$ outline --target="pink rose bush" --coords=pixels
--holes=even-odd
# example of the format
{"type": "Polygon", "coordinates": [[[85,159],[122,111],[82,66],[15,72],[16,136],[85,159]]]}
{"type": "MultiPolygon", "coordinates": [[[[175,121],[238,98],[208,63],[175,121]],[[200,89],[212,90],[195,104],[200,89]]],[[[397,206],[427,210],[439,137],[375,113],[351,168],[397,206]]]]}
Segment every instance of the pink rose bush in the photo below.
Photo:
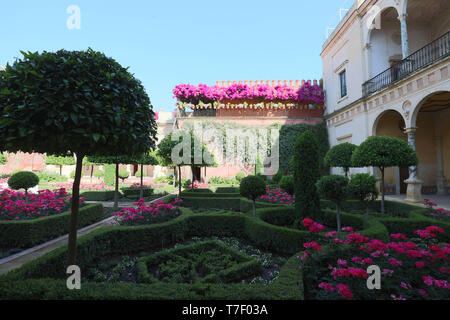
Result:
{"type": "MultiPolygon", "coordinates": [[[[370,239],[349,229],[350,233],[341,238],[335,238],[338,234],[330,232],[325,236],[329,241],[322,246],[316,243],[304,243],[302,247],[306,249],[300,257],[300,266],[303,270],[306,290],[309,299],[385,299],[400,300],[433,299],[450,299],[450,244],[441,242],[437,239],[439,234],[446,233],[442,228],[435,226],[429,226],[424,229],[413,231],[418,238],[409,239],[402,233],[391,234],[391,240],[386,242],[376,239],[370,239]],[[367,268],[371,265],[379,266],[381,273],[381,289],[368,290],[366,283],[368,277],[367,268]]],[[[307,227],[313,225],[312,221],[305,219],[307,227]]]]}
{"type": "Polygon", "coordinates": [[[266,188],[266,194],[260,197],[258,200],[261,201],[273,203],[283,204],[294,205],[295,201],[295,196],[289,194],[285,192],[281,189],[279,188],[275,188],[271,189],[269,185],[266,188]]]}
{"type": "Polygon", "coordinates": [[[200,183],[199,181],[195,180],[194,182],[189,185],[189,189],[191,189],[206,188],[210,187],[210,184],[208,183],[200,183]]]}
{"type": "MultiPolygon", "coordinates": [[[[20,191],[15,191],[8,189],[0,190],[0,220],[11,220],[16,221],[27,220],[59,214],[70,209],[70,203],[67,201],[71,200],[64,188],[63,188],[52,191],[48,190],[42,190],[35,194],[28,194],[27,200],[25,200],[25,193],[20,191]]],[[[84,202],[84,198],[80,197],[80,202],[84,202]]]]}
{"type": "Polygon", "coordinates": [[[210,87],[204,84],[200,84],[196,86],[188,84],[181,84],[176,86],[173,90],[174,97],[179,101],[196,105],[201,102],[206,104],[214,102],[221,102],[225,100],[242,100],[259,102],[264,101],[276,102],[293,101],[303,105],[312,104],[323,104],[324,100],[324,94],[319,85],[306,82],[300,88],[296,89],[286,85],[278,85],[274,87],[264,84],[260,84],[252,86],[245,84],[233,84],[227,87],[212,86],[210,87]]]}
{"type": "Polygon", "coordinates": [[[424,199],[424,203],[427,208],[427,210],[425,214],[426,216],[440,220],[446,221],[450,221],[450,211],[447,210],[442,208],[434,208],[438,206],[439,205],[433,202],[429,200],[431,199],[424,199]]]}
{"type": "Polygon", "coordinates": [[[177,217],[180,213],[179,207],[183,201],[177,198],[167,204],[160,200],[153,202],[148,205],[145,204],[145,199],[141,199],[135,204],[136,208],[125,208],[118,212],[112,215],[117,219],[115,219],[120,225],[129,226],[145,225],[164,222],[177,217]]]}

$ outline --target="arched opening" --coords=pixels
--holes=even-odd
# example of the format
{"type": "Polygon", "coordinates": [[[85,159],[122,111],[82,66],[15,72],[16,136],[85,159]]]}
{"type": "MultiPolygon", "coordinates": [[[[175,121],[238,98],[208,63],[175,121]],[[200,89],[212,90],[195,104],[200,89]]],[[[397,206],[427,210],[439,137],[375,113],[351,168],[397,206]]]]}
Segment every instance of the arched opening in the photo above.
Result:
{"type": "Polygon", "coordinates": [[[375,27],[371,31],[369,36],[370,50],[369,73],[369,78],[372,78],[399,62],[402,58],[401,35],[397,9],[393,7],[390,7],[383,10],[375,20],[375,27]]]}
{"type": "MultiPolygon", "coordinates": [[[[399,112],[392,110],[388,110],[380,115],[374,125],[374,134],[378,136],[389,136],[398,138],[407,141],[407,137],[404,132],[405,128],[405,120],[399,112]]],[[[409,177],[408,167],[393,167],[385,169],[385,193],[388,195],[401,194],[405,194],[407,190],[407,185],[404,181],[409,177]]]]}
{"type": "Polygon", "coordinates": [[[450,175],[450,92],[446,91],[440,91],[427,96],[417,107],[413,115],[413,122],[417,128],[415,135],[416,152],[419,159],[418,173],[419,179],[423,181],[422,194],[427,195],[449,195],[450,175]]]}

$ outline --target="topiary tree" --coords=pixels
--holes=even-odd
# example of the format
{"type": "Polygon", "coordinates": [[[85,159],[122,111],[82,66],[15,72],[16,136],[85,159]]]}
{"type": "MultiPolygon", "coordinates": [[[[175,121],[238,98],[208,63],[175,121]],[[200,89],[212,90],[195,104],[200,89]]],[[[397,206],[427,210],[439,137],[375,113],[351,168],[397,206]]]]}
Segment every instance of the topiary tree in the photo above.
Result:
{"type": "Polygon", "coordinates": [[[19,171],[21,172],[14,173],[8,180],[8,186],[15,190],[25,189],[25,199],[29,198],[28,197],[28,189],[34,187],[39,184],[39,177],[35,174],[33,172],[25,171],[19,171]]]}
{"type": "Polygon", "coordinates": [[[238,172],[235,177],[238,182],[239,180],[239,182],[246,176],[244,172],[240,171],[242,172],[238,172]]]}
{"type": "MultiPolygon", "coordinates": [[[[205,157],[209,157],[210,159],[214,159],[214,155],[208,150],[205,144],[200,144],[192,130],[186,130],[179,136],[178,140],[172,141],[172,133],[167,136],[162,140],[158,146],[157,156],[159,159],[160,165],[170,167],[178,167],[178,181],[182,181],[181,174],[181,166],[187,166],[191,167],[192,173],[195,167],[208,167],[217,166],[217,163],[210,164],[205,161],[205,157]],[[180,149],[178,155],[181,160],[181,163],[175,163],[172,157],[172,150],[178,146],[183,142],[183,136],[190,137],[190,157],[188,157],[188,161],[184,162],[183,149],[180,149]],[[196,152],[195,147],[196,145],[201,145],[201,152],[203,156],[201,158],[201,163],[196,163],[195,154],[196,152]]],[[[179,183],[179,194],[181,194],[181,183],[179,183]]]]}
{"type": "Polygon", "coordinates": [[[127,179],[130,175],[131,174],[127,171],[125,170],[119,170],[118,177],[122,180],[122,184],[123,184],[125,179],[127,179]]]}
{"type": "Polygon", "coordinates": [[[264,181],[260,177],[256,176],[248,176],[243,178],[240,184],[240,188],[239,188],[241,196],[251,199],[253,202],[253,216],[256,216],[256,207],[255,203],[257,198],[265,194],[266,192],[266,185],[264,181]]]}
{"type": "Polygon", "coordinates": [[[378,191],[376,185],[377,180],[376,177],[368,174],[361,173],[352,175],[348,188],[349,196],[356,199],[360,200],[365,206],[366,212],[366,220],[368,220],[369,212],[369,206],[370,202],[375,201],[378,197],[379,192],[378,191]]]}
{"type": "Polygon", "coordinates": [[[349,168],[353,167],[352,166],[352,155],[357,146],[350,143],[346,142],[337,145],[331,148],[326,154],[324,160],[326,166],[333,167],[342,167],[344,171],[347,178],[348,178],[349,168]]]}
{"type": "Polygon", "coordinates": [[[281,189],[283,189],[283,190],[291,195],[293,195],[295,191],[294,188],[294,179],[293,175],[287,175],[282,177],[279,184],[281,189]]]}
{"type": "Polygon", "coordinates": [[[381,207],[381,213],[385,213],[385,207],[384,200],[385,196],[384,187],[384,178],[385,168],[397,166],[414,166],[418,164],[418,160],[415,152],[408,144],[408,143],[398,138],[386,136],[373,136],[364,141],[354,152],[352,158],[352,165],[355,167],[370,167],[368,166],[378,167],[381,172],[381,187],[380,187],[382,196],[381,207]]]}
{"type": "Polygon", "coordinates": [[[143,170],[143,166],[146,165],[157,165],[158,163],[158,158],[156,152],[157,151],[153,151],[145,153],[136,159],[137,163],[141,164],[140,165],[140,198],[143,198],[143,175],[144,177],[143,170]]]}
{"type": "Polygon", "coordinates": [[[76,161],[73,155],[57,155],[47,154],[46,157],[45,163],[49,165],[55,165],[59,166],[60,184],[62,181],[62,169],[64,165],[75,165],[76,161]]]}
{"type": "Polygon", "coordinates": [[[0,153],[0,165],[3,165],[7,163],[7,159],[5,154],[4,153],[0,153]]]}
{"type": "Polygon", "coordinates": [[[68,265],[76,265],[76,246],[79,204],[79,189],[83,160],[86,155],[105,156],[127,154],[139,154],[155,146],[156,126],[150,101],[141,83],[130,73],[112,58],[108,58],[102,53],[89,49],[85,51],[71,51],[61,50],[57,52],[29,53],[22,52],[24,57],[15,61],[13,65],[7,65],[5,70],[0,73],[0,150],[59,154],[74,153],[77,159],[72,194],[72,202],[68,248],[68,265]]]}
{"type": "Polygon", "coordinates": [[[320,212],[320,200],[317,192],[316,183],[320,176],[320,158],[316,139],[310,131],[305,131],[297,140],[295,144],[293,158],[291,162],[294,173],[295,207],[297,218],[304,218],[318,215],[320,212]]]}
{"type": "Polygon", "coordinates": [[[281,171],[279,171],[274,175],[272,177],[272,182],[276,184],[279,184],[280,180],[282,179],[283,175],[281,171]]]}
{"type": "Polygon", "coordinates": [[[341,206],[342,202],[348,198],[348,188],[347,190],[348,182],[348,178],[340,175],[330,175],[328,176],[323,176],[317,183],[317,188],[319,193],[322,197],[335,203],[336,206],[337,230],[339,234],[341,231],[341,221],[340,216],[341,206]]]}

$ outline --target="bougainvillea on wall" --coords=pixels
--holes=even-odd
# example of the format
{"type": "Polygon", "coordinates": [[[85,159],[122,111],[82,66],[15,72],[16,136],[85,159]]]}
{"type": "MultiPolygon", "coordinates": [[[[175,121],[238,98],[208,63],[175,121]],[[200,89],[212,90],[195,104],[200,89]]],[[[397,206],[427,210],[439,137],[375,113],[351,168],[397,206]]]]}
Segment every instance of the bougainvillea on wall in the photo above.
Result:
{"type": "Polygon", "coordinates": [[[196,86],[188,84],[183,84],[177,85],[173,91],[175,97],[179,102],[190,104],[194,106],[201,104],[212,104],[223,103],[231,101],[244,101],[247,103],[259,103],[263,102],[284,103],[292,103],[298,105],[307,105],[312,104],[319,105],[323,105],[324,101],[324,94],[322,89],[319,85],[306,82],[298,88],[285,85],[278,85],[273,87],[265,84],[259,84],[252,86],[245,84],[233,84],[227,87],[212,86],[208,86],[204,84],[200,84],[196,86]]]}

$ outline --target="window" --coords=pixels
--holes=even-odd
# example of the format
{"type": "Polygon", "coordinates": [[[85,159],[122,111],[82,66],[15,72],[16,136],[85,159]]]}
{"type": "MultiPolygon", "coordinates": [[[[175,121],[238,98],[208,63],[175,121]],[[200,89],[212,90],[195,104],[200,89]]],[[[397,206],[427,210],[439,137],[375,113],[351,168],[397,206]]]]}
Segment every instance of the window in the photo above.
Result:
{"type": "Polygon", "coordinates": [[[345,70],[340,73],[339,72],[340,86],[340,97],[342,98],[346,96],[347,94],[346,74],[346,70],[345,70]]]}

